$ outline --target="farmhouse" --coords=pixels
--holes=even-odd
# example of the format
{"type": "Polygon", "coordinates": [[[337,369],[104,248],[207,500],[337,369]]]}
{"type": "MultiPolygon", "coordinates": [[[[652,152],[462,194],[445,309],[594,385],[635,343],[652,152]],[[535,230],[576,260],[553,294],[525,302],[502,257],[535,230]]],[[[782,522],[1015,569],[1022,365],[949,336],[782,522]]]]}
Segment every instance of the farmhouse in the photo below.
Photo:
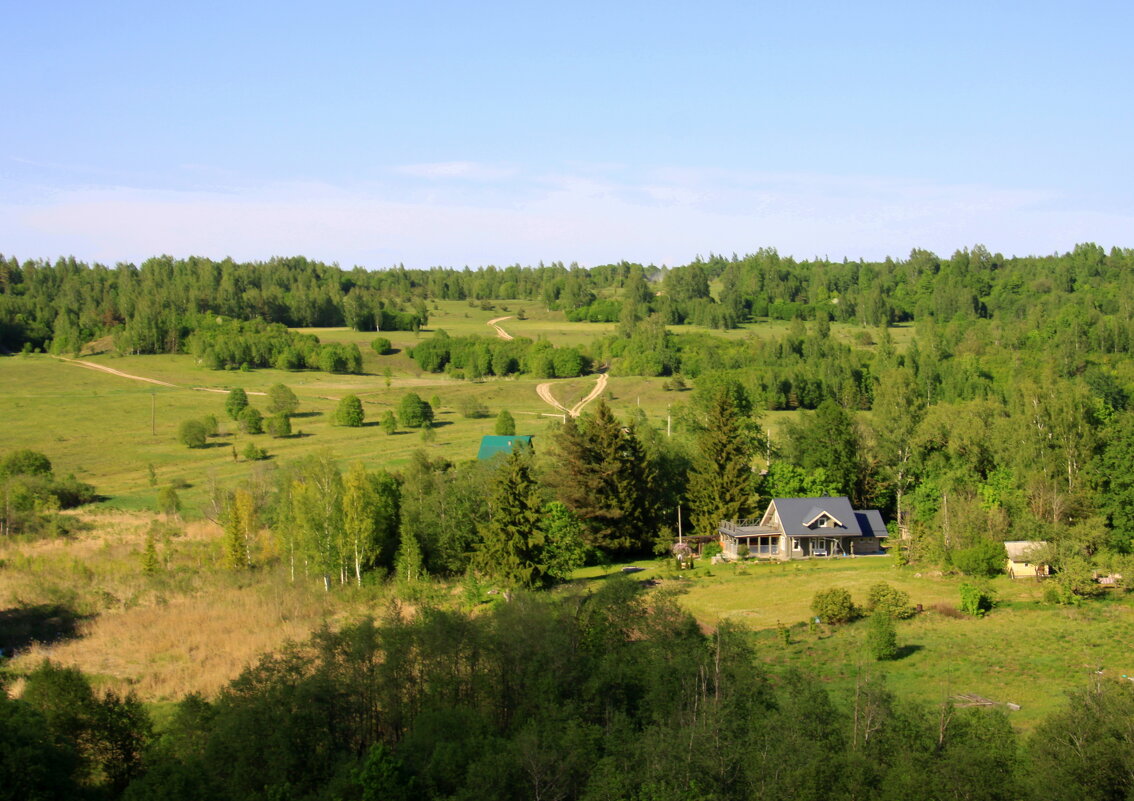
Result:
{"type": "Polygon", "coordinates": [[[1006,571],[1011,578],[1040,578],[1048,575],[1048,565],[1036,561],[1039,552],[1047,543],[1043,541],[1005,541],[1004,545],[1007,556],[1006,571]]]}
{"type": "Polygon", "coordinates": [[[723,555],[731,559],[741,558],[743,553],[756,558],[782,560],[881,553],[881,539],[888,535],[878,510],[854,510],[846,496],[807,498],[773,498],[762,518],[721,522],[718,529],[723,555]]]}

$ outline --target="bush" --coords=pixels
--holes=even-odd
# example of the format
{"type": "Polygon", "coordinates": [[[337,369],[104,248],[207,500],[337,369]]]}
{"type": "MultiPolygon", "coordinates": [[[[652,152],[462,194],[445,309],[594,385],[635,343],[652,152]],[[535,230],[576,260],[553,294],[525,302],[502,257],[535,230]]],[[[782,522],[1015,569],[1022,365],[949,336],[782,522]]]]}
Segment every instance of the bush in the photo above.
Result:
{"type": "Polygon", "coordinates": [[[871,615],[867,635],[867,648],[872,657],[878,661],[893,660],[897,655],[898,651],[895,626],[892,617],[884,611],[876,611],[871,615]]]}
{"type": "Polygon", "coordinates": [[[241,430],[245,433],[253,435],[263,434],[263,414],[257,409],[248,405],[241,413],[239,419],[239,425],[241,430]]]}
{"type": "Polygon", "coordinates": [[[883,613],[893,619],[906,619],[913,616],[914,610],[908,594],[895,588],[884,582],[880,582],[869,588],[866,609],[872,613],[883,613]]]}
{"type": "Polygon", "coordinates": [[[494,430],[494,434],[504,436],[514,436],[516,432],[515,422],[513,416],[506,410],[502,410],[498,415],[495,422],[494,430]]]}
{"type": "Polygon", "coordinates": [[[857,616],[858,611],[853,602],[849,591],[843,588],[832,588],[815,593],[811,605],[811,611],[823,622],[829,624],[842,624],[852,620],[857,616]]]}
{"type": "Polygon", "coordinates": [[[388,338],[382,337],[377,337],[371,342],[371,347],[377,355],[388,355],[392,350],[392,343],[388,338]]]}
{"type": "Polygon", "coordinates": [[[481,419],[489,416],[489,412],[485,404],[476,398],[466,397],[462,397],[458,404],[459,410],[463,417],[473,419],[481,419]]]}
{"type": "Polygon", "coordinates": [[[0,476],[31,475],[51,476],[53,471],[52,465],[48,457],[41,453],[26,449],[11,451],[0,463],[0,476]]]}
{"type": "Polygon", "coordinates": [[[398,407],[397,417],[403,426],[411,428],[417,428],[432,422],[433,418],[433,409],[415,393],[410,392],[403,396],[398,407]]]}
{"type": "Polygon", "coordinates": [[[336,425],[350,427],[362,427],[364,420],[364,410],[360,400],[356,395],[350,394],[341,399],[335,413],[334,421],[336,425]]]}
{"type": "Polygon", "coordinates": [[[1003,572],[1006,559],[1003,543],[986,541],[971,547],[954,551],[951,555],[952,565],[965,575],[981,577],[993,577],[1003,572]]]}
{"type": "Polygon", "coordinates": [[[219,435],[219,423],[215,415],[210,414],[203,417],[201,421],[205,428],[207,437],[214,437],[219,435]]]}
{"type": "Polygon", "coordinates": [[[201,421],[193,419],[184,421],[180,424],[178,432],[178,441],[190,448],[199,448],[204,447],[207,438],[205,425],[201,421]]]}
{"type": "Polygon", "coordinates": [[[268,459],[268,453],[265,449],[258,447],[254,442],[248,442],[243,451],[243,455],[246,460],[253,461],[258,461],[268,459]]]}
{"type": "Polygon", "coordinates": [[[978,587],[964,582],[960,587],[960,610],[966,614],[977,617],[982,617],[994,608],[995,596],[990,589],[978,587]]]}
{"type": "Polygon", "coordinates": [[[294,413],[298,409],[299,402],[297,397],[291,389],[281,383],[277,383],[270,388],[268,392],[268,409],[270,413],[275,414],[289,415],[294,413]]]}
{"type": "Polygon", "coordinates": [[[291,436],[292,432],[290,417],[286,414],[281,413],[269,417],[265,422],[265,427],[268,433],[274,438],[278,438],[291,436]]]}
{"type": "Polygon", "coordinates": [[[391,435],[397,432],[397,421],[393,412],[391,411],[386,411],[380,421],[380,426],[387,435],[391,435]]]}
{"type": "Polygon", "coordinates": [[[230,391],[226,400],[225,409],[230,418],[234,420],[238,420],[242,412],[248,405],[248,399],[245,391],[241,388],[237,388],[230,391]]]}

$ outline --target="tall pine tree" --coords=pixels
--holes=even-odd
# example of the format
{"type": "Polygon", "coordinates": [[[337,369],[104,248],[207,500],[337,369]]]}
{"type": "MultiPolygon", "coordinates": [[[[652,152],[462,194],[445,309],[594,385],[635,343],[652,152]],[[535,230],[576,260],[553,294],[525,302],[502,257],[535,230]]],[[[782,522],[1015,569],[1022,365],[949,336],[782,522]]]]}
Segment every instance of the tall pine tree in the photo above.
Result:
{"type": "Polygon", "coordinates": [[[696,439],[696,448],[687,490],[695,532],[702,535],[714,535],[721,520],[735,520],[749,515],[753,507],[753,463],[759,444],[757,430],[751,417],[746,411],[751,406],[743,402],[743,391],[738,385],[719,387],[711,398],[696,439]]]}
{"type": "Polygon", "coordinates": [[[622,426],[604,400],[600,401],[594,413],[575,421],[568,418],[557,438],[559,464],[551,479],[559,498],[587,527],[587,545],[608,551],[623,552],[640,549],[653,540],[653,529],[657,524],[652,492],[655,482],[655,471],[637,435],[635,425],[622,426]]]}
{"type": "Polygon", "coordinates": [[[540,527],[542,503],[539,493],[539,485],[532,474],[530,453],[523,449],[514,449],[498,470],[490,500],[490,521],[482,527],[482,541],[476,555],[476,563],[480,571],[499,580],[508,587],[531,587],[543,585],[547,576],[547,566],[543,561],[545,537],[540,527]]]}

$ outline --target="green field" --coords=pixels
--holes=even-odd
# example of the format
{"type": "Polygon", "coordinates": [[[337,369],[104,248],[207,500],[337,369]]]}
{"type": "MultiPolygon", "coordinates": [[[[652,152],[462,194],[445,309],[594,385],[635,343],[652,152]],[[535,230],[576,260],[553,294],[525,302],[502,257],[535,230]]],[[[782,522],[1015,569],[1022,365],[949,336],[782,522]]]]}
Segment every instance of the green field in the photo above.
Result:
{"type": "MultiPolygon", "coordinates": [[[[700,566],[675,578],[668,562],[641,561],[634,564],[645,569],[634,577],[661,579],[661,587],[679,591],[682,604],[707,628],[726,618],[758,631],[758,656],[775,670],[796,666],[835,692],[851,693],[860,676],[883,674],[888,687],[899,697],[935,704],[957,695],[978,695],[1001,704],[1014,703],[1021,708],[1010,713],[1013,724],[1026,731],[1065,703],[1065,692],[1083,687],[1097,670],[1110,677],[1134,676],[1134,602],[1122,595],[1068,609],[1042,603],[1043,583],[997,578],[991,583],[1000,603],[987,618],[951,617],[937,610],[942,605],[955,609],[962,579],[899,566],[889,556],[776,564],[700,566]],[[808,626],[811,599],[817,591],[835,587],[847,588],[857,604],[864,604],[869,586],[882,581],[908,593],[925,610],[910,620],[896,622],[901,658],[888,662],[875,662],[865,653],[866,621],[840,627],[808,626]],[[783,644],[777,625],[789,628],[791,644],[783,644]]],[[[590,579],[615,569],[588,568],[579,575],[590,579]]]]}

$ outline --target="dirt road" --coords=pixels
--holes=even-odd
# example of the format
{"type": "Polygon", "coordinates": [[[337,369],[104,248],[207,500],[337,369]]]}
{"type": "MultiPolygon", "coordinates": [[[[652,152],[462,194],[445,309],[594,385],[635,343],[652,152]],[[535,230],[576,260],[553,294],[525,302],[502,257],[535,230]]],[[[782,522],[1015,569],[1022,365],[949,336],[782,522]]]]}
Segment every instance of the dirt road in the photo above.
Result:
{"type": "MultiPolygon", "coordinates": [[[[85,368],[100,371],[112,375],[132,380],[139,381],[176,389],[189,389],[193,390],[227,394],[229,390],[217,388],[197,387],[184,387],[160,380],[126,373],[122,371],[92,362],[58,356],[54,356],[58,360],[77,365],[85,368]]],[[[248,395],[266,396],[266,392],[246,391],[248,395]]]]}
{"type": "Polygon", "coordinates": [[[515,338],[502,329],[498,324],[500,322],[512,318],[512,315],[495,318],[487,322],[487,324],[495,329],[498,337],[505,340],[511,340],[515,338]]]}
{"type": "Polygon", "coordinates": [[[564,406],[556,400],[552,392],[553,382],[545,382],[538,385],[536,390],[541,399],[556,409],[573,417],[578,417],[586,406],[605,390],[608,376],[604,373],[600,373],[595,385],[587,396],[570,408],[564,406]]]}

